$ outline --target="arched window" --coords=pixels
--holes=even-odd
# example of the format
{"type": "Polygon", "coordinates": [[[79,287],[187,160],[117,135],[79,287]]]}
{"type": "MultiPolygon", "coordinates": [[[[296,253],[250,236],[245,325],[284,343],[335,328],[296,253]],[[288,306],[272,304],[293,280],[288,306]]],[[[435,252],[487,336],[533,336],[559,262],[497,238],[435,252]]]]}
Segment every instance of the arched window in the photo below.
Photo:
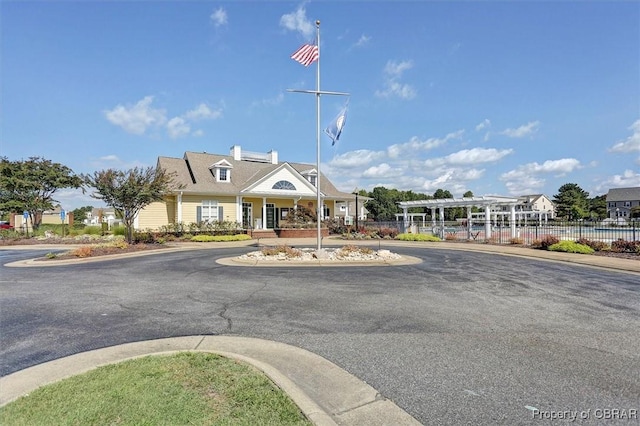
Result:
{"type": "Polygon", "coordinates": [[[295,191],[296,187],[290,182],[285,180],[282,180],[277,182],[273,185],[272,189],[286,190],[290,190],[295,191]]]}

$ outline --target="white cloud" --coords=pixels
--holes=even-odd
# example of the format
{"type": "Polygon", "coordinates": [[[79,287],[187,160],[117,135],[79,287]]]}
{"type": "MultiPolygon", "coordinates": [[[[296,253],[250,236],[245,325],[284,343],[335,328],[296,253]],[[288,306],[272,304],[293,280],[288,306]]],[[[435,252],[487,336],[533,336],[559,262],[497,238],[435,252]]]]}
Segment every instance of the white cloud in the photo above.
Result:
{"type": "Polygon", "coordinates": [[[548,174],[554,174],[556,177],[563,176],[581,167],[579,160],[570,158],[556,160],[548,160],[541,164],[535,162],[522,165],[511,171],[504,173],[500,176],[500,180],[504,182],[510,194],[520,194],[530,192],[534,192],[545,184],[545,179],[538,176],[548,174]]]}
{"type": "Polygon", "coordinates": [[[476,125],[475,129],[476,131],[480,131],[491,126],[491,123],[489,119],[484,119],[482,122],[477,125],[476,125]]]}
{"type": "Polygon", "coordinates": [[[624,140],[617,143],[608,150],[614,152],[629,152],[640,151],[640,119],[632,124],[628,129],[632,131],[632,135],[624,140]]]}
{"type": "Polygon", "coordinates": [[[418,137],[414,136],[407,142],[400,144],[396,144],[392,145],[387,148],[387,155],[391,158],[397,158],[403,155],[415,155],[415,150],[430,150],[445,144],[451,140],[456,139],[460,139],[464,134],[464,130],[460,130],[448,134],[443,138],[432,138],[422,141],[418,137]]]}
{"type": "Polygon", "coordinates": [[[211,110],[205,103],[201,103],[195,108],[185,113],[183,117],[189,120],[198,121],[196,120],[212,119],[216,119],[222,117],[222,109],[211,110]]]}
{"type": "Polygon", "coordinates": [[[363,34],[364,35],[361,35],[357,42],[356,42],[354,46],[357,47],[362,47],[370,43],[371,37],[363,34]]]}
{"type": "Polygon", "coordinates": [[[99,158],[99,160],[104,161],[111,161],[116,162],[120,161],[119,157],[115,155],[111,154],[112,155],[107,155],[99,158]]]}
{"type": "Polygon", "coordinates": [[[534,134],[538,130],[540,123],[539,121],[533,121],[535,122],[530,122],[526,124],[514,129],[509,127],[500,133],[512,138],[522,138],[534,134]]]}
{"type": "Polygon", "coordinates": [[[376,90],[375,95],[379,97],[387,98],[392,97],[398,97],[402,99],[413,99],[416,95],[416,91],[411,85],[403,83],[399,81],[402,77],[403,73],[413,67],[413,62],[409,60],[400,62],[388,61],[384,69],[384,79],[385,77],[384,88],[381,90],[376,90]]]}
{"type": "Polygon", "coordinates": [[[398,169],[393,168],[386,163],[382,163],[378,166],[374,166],[370,167],[363,172],[362,175],[365,178],[380,178],[393,177],[402,174],[402,169],[396,168],[398,169]]]}
{"type": "Polygon", "coordinates": [[[315,28],[315,24],[306,17],[306,9],[301,5],[297,10],[291,13],[283,15],[280,19],[280,26],[284,27],[287,30],[296,31],[302,34],[305,38],[309,39],[314,36],[315,28]]]}
{"type": "Polygon", "coordinates": [[[190,125],[181,117],[173,117],[167,124],[167,129],[169,136],[173,139],[186,136],[190,133],[191,129],[190,125]]]}
{"type": "Polygon", "coordinates": [[[227,13],[224,8],[221,7],[216,10],[210,15],[210,18],[216,27],[219,27],[227,24],[228,22],[228,18],[227,13]]]}
{"type": "Polygon", "coordinates": [[[384,152],[365,150],[358,150],[354,151],[351,151],[335,157],[329,162],[329,166],[336,168],[348,168],[365,166],[384,157],[385,153],[384,152]]]}
{"type": "MultiPolygon", "coordinates": [[[[162,109],[156,109],[152,108],[153,96],[147,96],[132,106],[117,105],[113,110],[105,111],[105,115],[108,121],[121,127],[129,133],[140,135],[144,134],[148,128],[159,128],[166,125],[166,130],[170,138],[176,138],[187,136],[191,131],[191,122],[197,121],[219,119],[222,115],[223,108],[212,109],[205,103],[201,103],[194,108],[179,116],[174,117],[167,121],[166,111],[162,109]]],[[[192,135],[199,136],[203,134],[202,130],[198,130],[192,135]]]]}
{"type": "Polygon", "coordinates": [[[495,162],[500,160],[506,156],[513,153],[512,149],[499,150],[491,148],[490,149],[480,148],[475,148],[471,149],[465,149],[441,158],[431,159],[426,160],[423,164],[427,167],[437,167],[441,165],[466,165],[484,163],[495,162]]]}
{"type": "Polygon", "coordinates": [[[104,111],[105,116],[109,122],[122,128],[129,133],[140,135],[144,134],[147,129],[152,126],[162,125],[166,120],[166,112],[162,109],[155,109],[150,106],[153,101],[153,96],[146,96],[134,105],[130,106],[117,105],[114,109],[110,110],[104,111]]]}
{"type": "Polygon", "coordinates": [[[384,69],[384,73],[391,78],[400,78],[405,71],[411,69],[413,66],[413,62],[409,60],[407,61],[396,62],[394,61],[388,61],[384,69]]]}
{"type": "Polygon", "coordinates": [[[640,173],[636,171],[629,170],[625,170],[624,174],[618,175],[614,175],[606,180],[603,186],[606,188],[611,188],[640,187],[640,173]]]}

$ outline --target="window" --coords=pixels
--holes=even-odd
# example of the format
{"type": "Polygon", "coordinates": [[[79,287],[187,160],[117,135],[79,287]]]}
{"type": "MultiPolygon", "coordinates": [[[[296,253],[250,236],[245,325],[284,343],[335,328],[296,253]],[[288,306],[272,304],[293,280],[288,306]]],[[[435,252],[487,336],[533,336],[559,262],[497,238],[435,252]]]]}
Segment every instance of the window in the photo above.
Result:
{"type": "Polygon", "coordinates": [[[277,182],[273,185],[272,189],[286,190],[290,190],[295,191],[296,187],[290,182],[285,180],[282,180],[277,182]]]}
{"type": "Polygon", "coordinates": [[[227,181],[228,179],[228,169],[224,168],[220,168],[219,170],[218,168],[219,176],[219,181],[227,181]]]}
{"type": "Polygon", "coordinates": [[[629,201],[625,201],[624,203],[624,207],[631,207],[631,202],[629,201]]]}
{"type": "Polygon", "coordinates": [[[202,205],[197,207],[197,223],[206,222],[223,221],[223,207],[218,205],[217,200],[203,200],[202,205]]]}
{"type": "Polygon", "coordinates": [[[311,184],[315,187],[317,186],[317,176],[315,175],[308,175],[308,179],[311,184]]]}

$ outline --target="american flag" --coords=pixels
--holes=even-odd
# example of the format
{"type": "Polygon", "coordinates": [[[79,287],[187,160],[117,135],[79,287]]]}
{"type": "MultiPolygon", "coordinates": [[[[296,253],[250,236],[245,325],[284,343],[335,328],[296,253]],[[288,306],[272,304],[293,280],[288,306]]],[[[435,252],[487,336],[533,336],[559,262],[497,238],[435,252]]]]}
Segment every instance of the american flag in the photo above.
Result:
{"type": "Polygon", "coordinates": [[[304,44],[295,52],[291,56],[291,58],[305,66],[308,66],[317,60],[318,60],[319,54],[317,45],[308,44],[304,44]]]}

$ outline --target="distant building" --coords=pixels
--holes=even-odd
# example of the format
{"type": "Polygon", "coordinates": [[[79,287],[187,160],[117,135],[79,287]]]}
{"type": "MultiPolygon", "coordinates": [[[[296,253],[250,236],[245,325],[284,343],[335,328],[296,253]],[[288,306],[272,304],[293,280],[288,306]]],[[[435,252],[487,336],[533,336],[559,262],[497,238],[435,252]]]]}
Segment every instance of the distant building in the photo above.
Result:
{"type": "Polygon", "coordinates": [[[629,188],[614,188],[609,190],[606,197],[607,209],[607,217],[612,220],[618,222],[627,222],[631,216],[631,209],[640,206],[640,187],[631,187],[629,188]]]}
{"type": "Polygon", "coordinates": [[[517,211],[529,212],[527,218],[530,218],[536,216],[536,212],[545,213],[548,219],[552,219],[556,217],[555,205],[545,194],[534,194],[532,195],[523,195],[518,197],[519,203],[516,207],[517,211]]]}

